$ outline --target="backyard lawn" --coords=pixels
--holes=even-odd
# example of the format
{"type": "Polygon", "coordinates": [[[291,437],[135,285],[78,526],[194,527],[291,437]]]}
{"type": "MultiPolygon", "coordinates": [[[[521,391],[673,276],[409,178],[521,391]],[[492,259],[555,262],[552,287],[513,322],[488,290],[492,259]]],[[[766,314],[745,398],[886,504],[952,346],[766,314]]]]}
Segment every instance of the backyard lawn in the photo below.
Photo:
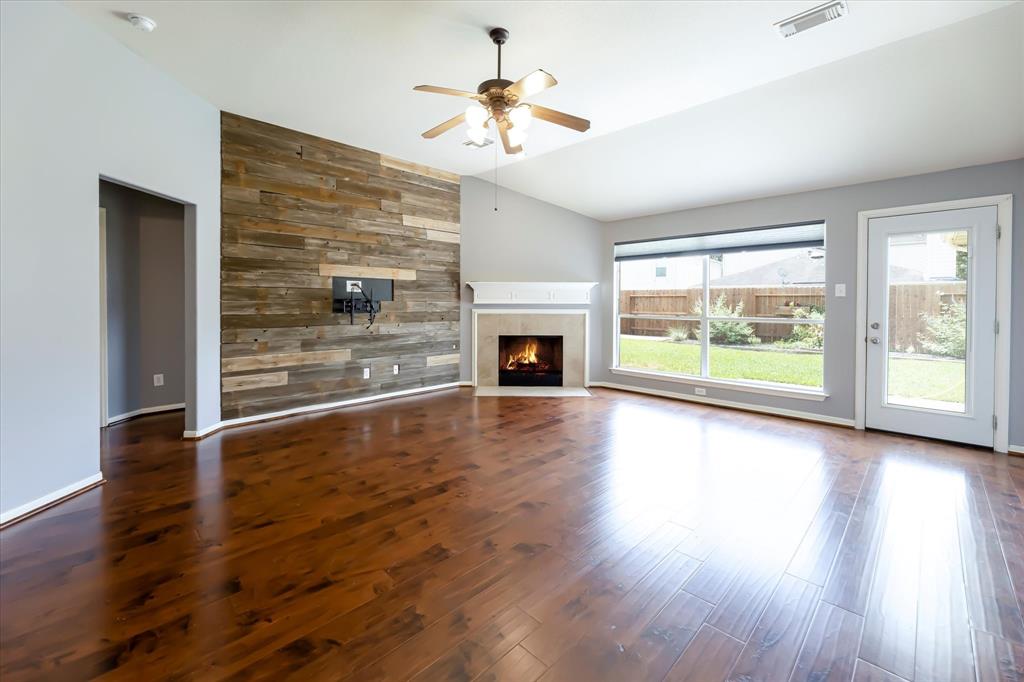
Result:
{"type": "MultiPolygon", "coordinates": [[[[823,372],[823,355],[816,353],[801,353],[768,350],[770,345],[761,350],[753,350],[712,346],[709,360],[711,377],[723,379],[738,379],[773,382],[821,388],[823,372]]],[[[912,399],[923,399],[950,402],[963,401],[964,367],[962,362],[930,359],[894,358],[890,362],[890,394],[912,399]]],[[[650,369],[663,372],[700,375],[700,347],[695,343],[673,343],[664,341],[629,338],[621,338],[620,343],[620,366],[626,368],[650,369]]]]}

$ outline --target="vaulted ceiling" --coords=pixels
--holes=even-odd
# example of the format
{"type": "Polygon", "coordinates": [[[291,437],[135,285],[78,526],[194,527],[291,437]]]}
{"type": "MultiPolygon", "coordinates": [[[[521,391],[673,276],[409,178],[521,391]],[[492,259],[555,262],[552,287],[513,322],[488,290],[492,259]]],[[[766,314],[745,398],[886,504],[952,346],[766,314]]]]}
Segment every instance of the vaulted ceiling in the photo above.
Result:
{"type": "Polygon", "coordinates": [[[503,55],[503,75],[513,79],[541,67],[557,76],[560,85],[534,98],[537,103],[592,119],[591,132],[579,134],[539,122],[530,130],[525,160],[497,157],[499,184],[596,218],[609,219],[1024,156],[1024,5],[1000,0],[885,2],[850,0],[849,16],[784,40],[771,24],[819,3],[811,2],[109,2],[67,4],[219,108],[455,172],[493,178],[494,148],[470,149],[460,129],[428,142],[418,134],[463,110],[465,100],[411,91],[422,82],[470,90],[495,74],[495,50],[485,32],[498,24],[512,31],[503,55]],[[151,35],[135,31],[122,18],[127,11],[148,14],[160,24],[151,35]]]}

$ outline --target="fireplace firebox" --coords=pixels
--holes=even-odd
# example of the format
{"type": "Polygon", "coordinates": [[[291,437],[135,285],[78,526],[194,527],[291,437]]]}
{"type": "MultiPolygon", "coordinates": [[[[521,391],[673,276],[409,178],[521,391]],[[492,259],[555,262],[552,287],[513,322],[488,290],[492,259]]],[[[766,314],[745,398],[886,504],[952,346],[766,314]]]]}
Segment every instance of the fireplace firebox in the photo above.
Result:
{"type": "Polygon", "coordinates": [[[498,386],[529,386],[552,387],[563,385],[562,362],[562,336],[548,336],[500,335],[498,359],[499,365],[498,386]]]}

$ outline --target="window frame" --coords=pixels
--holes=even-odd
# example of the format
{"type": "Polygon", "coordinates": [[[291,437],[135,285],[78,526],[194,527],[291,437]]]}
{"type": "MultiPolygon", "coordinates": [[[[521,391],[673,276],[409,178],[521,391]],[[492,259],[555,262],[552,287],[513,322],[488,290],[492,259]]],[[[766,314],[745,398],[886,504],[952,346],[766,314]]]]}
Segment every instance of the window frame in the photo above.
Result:
{"type": "MultiPolygon", "coordinates": [[[[710,264],[714,253],[700,254],[702,261],[702,302],[700,315],[623,313],[619,309],[621,286],[620,270],[622,261],[613,261],[613,356],[610,371],[615,374],[644,378],[652,378],[686,384],[717,387],[748,392],[819,401],[827,398],[824,375],[826,343],[822,346],[822,387],[808,387],[777,382],[715,378],[710,375],[711,334],[702,334],[700,341],[700,375],[625,367],[620,366],[621,324],[624,319],[674,320],[698,323],[704,329],[710,329],[709,324],[716,322],[737,322],[796,325],[820,325],[824,331],[826,327],[828,305],[823,319],[800,319],[773,317],[726,317],[709,315],[713,284],[710,280],[710,264]]],[[[779,244],[780,250],[788,247],[783,244],[779,244]]],[[[824,294],[827,300],[827,281],[824,294]]]]}

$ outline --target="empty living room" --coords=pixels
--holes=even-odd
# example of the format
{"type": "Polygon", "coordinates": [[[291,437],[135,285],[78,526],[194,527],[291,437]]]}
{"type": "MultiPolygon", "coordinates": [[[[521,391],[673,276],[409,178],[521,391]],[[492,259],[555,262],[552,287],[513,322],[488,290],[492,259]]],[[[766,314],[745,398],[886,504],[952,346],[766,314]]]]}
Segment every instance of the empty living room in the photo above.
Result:
{"type": "Polygon", "coordinates": [[[434,682],[1023,682],[1024,658],[1024,0],[0,0],[0,680],[434,682]]]}

